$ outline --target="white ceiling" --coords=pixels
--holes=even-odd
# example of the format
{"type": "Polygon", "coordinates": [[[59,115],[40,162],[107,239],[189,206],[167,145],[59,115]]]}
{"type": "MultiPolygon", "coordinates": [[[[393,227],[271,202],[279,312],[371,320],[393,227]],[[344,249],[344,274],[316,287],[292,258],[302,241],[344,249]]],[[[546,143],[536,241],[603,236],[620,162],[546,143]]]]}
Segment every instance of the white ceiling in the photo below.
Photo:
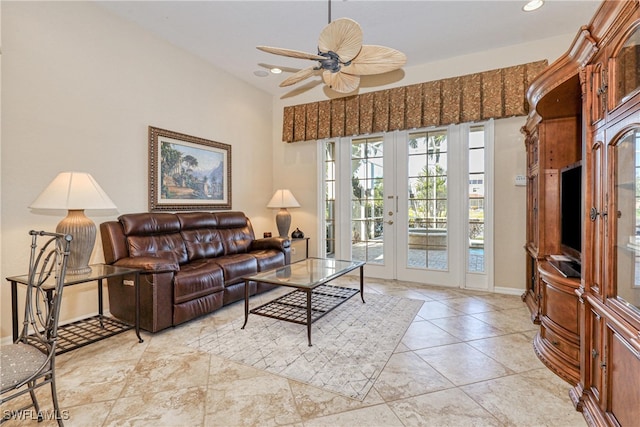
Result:
{"type": "MultiPolygon", "coordinates": [[[[257,45],[280,47],[316,53],[318,35],[328,22],[328,0],[250,1],[210,1],[114,1],[98,2],[101,6],[131,21],[174,44],[195,54],[248,83],[276,96],[284,97],[296,87],[282,88],[277,86],[292,72],[313,65],[312,61],[272,55],[255,49],[257,45]],[[267,70],[274,66],[284,69],[284,74],[259,77],[253,73],[258,70],[267,70]]],[[[590,0],[547,0],[545,5],[537,11],[526,13],[521,10],[526,1],[518,0],[486,1],[375,0],[334,0],[331,4],[331,18],[349,17],[360,24],[364,33],[364,44],[374,44],[392,47],[405,53],[408,58],[405,68],[465,54],[567,34],[575,35],[581,26],[588,23],[601,2],[590,0]]],[[[309,79],[320,85],[322,77],[314,76],[309,79]]]]}

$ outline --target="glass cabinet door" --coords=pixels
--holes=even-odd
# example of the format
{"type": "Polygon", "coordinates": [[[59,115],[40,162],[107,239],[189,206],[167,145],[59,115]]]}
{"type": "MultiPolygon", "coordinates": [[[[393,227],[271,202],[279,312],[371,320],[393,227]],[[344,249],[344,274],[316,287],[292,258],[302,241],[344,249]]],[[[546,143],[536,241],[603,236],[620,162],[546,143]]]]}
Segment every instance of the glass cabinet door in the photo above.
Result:
{"type": "Polygon", "coordinates": [[[640,26],[632,32],[615,57],[614,94],[615,98],[614,105],[617,106],[627,98],[627,96],[635,92],[640,86],[640,26]]]}
{"type": "Polygon", "coordinates": [[[615,167],[616,237],[617,241],[616,250],[616,258],[615,297],[618,301],[634,311],[640,313],[640,128],[636,128],[623,134],[615,145],[615,167]]]}

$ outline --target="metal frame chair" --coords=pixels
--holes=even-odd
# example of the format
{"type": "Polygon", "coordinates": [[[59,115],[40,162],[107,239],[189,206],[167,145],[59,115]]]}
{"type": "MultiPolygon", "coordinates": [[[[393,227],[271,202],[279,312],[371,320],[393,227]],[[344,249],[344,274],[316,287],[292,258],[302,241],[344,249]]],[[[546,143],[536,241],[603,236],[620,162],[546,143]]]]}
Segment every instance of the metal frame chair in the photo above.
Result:
{"type": "Polygon", "coordinates": [[[72,236],[41,231],[29,231],[32,238],[24,317],[21,333],[15,343],[0,347],[0,405],[29,392],[32,403],[15,410],[5,409],[0,424],[15,417],[26,416],[25,410],[34,407],[39,422],[44,419],[34,391],[38,388],[50,383],[54,410],[53,414],[59,426],[63,426],[63,415],[59,409],[55,381],[55,357],[58,325],[63,288],[72,236]]]}

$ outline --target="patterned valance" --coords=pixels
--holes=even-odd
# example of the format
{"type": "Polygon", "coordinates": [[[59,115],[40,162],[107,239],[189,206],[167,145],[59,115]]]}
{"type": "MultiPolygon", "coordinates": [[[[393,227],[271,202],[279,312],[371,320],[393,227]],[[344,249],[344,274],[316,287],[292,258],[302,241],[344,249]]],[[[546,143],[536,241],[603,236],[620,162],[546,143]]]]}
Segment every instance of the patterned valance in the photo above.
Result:
{"type": "Polygon", "coordinates": [[[373,133],[470,122],[528,114],[529,107],[526,97],[527,88],[533,80],[548,64],[546,60],[473,74],[328,100],[306,104],[285,107],[283,121],[283,142],[294,142],[373,133]]]}

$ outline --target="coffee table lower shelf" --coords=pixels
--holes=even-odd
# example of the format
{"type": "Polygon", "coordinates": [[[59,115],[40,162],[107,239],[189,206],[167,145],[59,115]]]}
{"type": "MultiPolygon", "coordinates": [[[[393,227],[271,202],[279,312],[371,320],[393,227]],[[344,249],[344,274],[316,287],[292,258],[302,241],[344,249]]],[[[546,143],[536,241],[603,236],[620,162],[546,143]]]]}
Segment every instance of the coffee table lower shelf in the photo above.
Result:
{"type": "Polygon", "coordinates": [[[258,307],[251,309],[250,313],[281,320],[308,326],[308,334],[309,346],[311,346],[310,324],[314,322],[352,297],[360,292],[358,289],[327,285],[321,285],[309,291],[303,290],[296,290],[282,296],[258,307]]]}

